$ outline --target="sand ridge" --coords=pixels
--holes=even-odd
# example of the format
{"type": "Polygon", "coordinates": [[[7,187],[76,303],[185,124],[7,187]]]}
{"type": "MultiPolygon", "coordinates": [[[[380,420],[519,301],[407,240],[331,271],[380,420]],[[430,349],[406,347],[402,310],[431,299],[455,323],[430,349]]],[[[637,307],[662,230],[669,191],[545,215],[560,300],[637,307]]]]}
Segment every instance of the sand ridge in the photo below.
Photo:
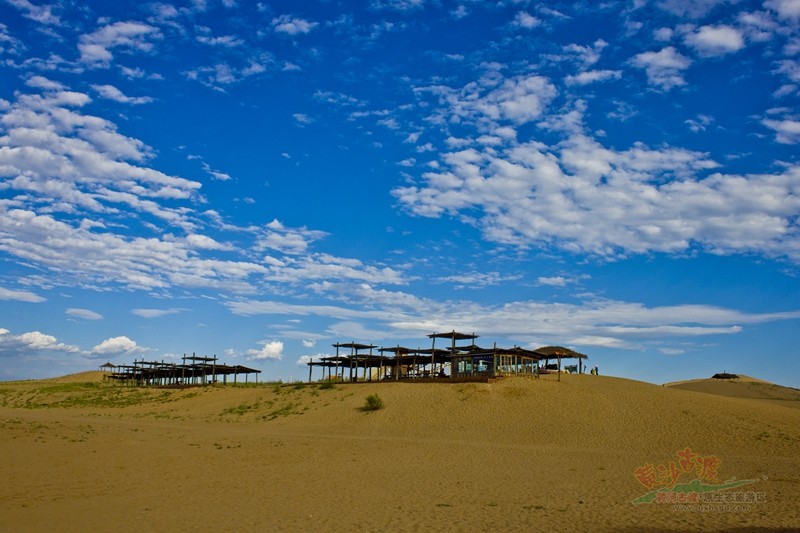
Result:
{"type": "Polygon", "coordinates": [[[800,409],[740,398],[710,395],[605,376],[572,375],[503,380],[493,383],[431,384],[403,383],[338,384],[333,389],[310,385],[215,386],[173,390],[107,386],[89,377],[35,382],[0,383],[0,452],[6,457],[0,494],[0,514],[12,531],[68,531],[107,530],[111,519],[115,531],[243,531],[608,531],[653,529],[711,531],[739,528],[788,528],[800,523],[800,409]],[[765,493],[767,501],[738,512],[680,512],[667,505],[634,505],[630,502],[647,491],[632,475],[644,463],[664,464],[687,445],[699,453],[721,458],[720,477],[757,480],[752,490],[765,493]],[[362,411],[366,395],[379,394],[386,408],[375,412],[362,411]]]}
{"type": "Polygon", "coordinates": [[[664,385],[671,388],[735,398],[761,400],[790,407],[800,408],[800,390],[793,388],[781,386],[770,382],[739,374],[737,379],[724,380],[708,378],[668,383],[664,385]]]}

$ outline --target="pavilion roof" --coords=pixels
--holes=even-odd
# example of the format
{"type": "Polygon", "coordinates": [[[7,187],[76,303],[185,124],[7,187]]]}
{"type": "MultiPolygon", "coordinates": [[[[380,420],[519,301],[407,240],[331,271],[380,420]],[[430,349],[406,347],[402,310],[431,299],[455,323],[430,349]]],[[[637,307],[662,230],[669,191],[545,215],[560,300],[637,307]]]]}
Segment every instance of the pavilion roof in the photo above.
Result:
{"type": "Polygon", "coordinates": [[[444,338],[456,340],[476,339],[479,336],[474,334],[468,334],[454,331],[454,330],[448,333],[437,333],[429,334],[427,338],[444,338]]]}
{"type": "Polygon", "coordinates": [[[579,353],[567,348],[559,346],[546,346],[535,349],[534,351],[539,354],[546,357],[576,358],[583,359],[588,359],[587,355],[579,353]]]}
{"type": "Polygon", "coordinates": [[[357,350],[376,348],[376,345],[356,343],[354,341],[349,343],[339,343],[331,345],[337,348],[351,348],[357,350]]]}
{"type": "Polygon", "coordinates": [[[398,347],[383,347],[378,350],[381,352],[391,352],[396,355],[401,354],[406,354],[415,350],[406,347],[396,346],[398,347]]]}

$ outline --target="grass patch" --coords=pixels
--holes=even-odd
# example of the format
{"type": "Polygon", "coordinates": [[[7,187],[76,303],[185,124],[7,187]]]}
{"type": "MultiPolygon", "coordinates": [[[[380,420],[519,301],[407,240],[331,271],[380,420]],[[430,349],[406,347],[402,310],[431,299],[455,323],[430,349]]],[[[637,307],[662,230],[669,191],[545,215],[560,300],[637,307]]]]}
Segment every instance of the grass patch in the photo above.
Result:
{"type": "Polygon", "coordinates": [[[69,383],[44,386],[18,391],[15,397],[6,398],[4,404],[27,409],[62,408],[113,408],[154,403],[166,403],[176,400],[172,390],[147,389],[138,387],[118,387],[107,384],[87,382],[88,383],[69,383]]]}
{"type": "Polygon", "coordinates": [[[249,411],[257,409],[260,407],[260,400],[252,404],[243,403],[236,406],[227,408],[223,410],[222,415],[236,415],[240,416],[243,415],[249,411]]]}
{"type": "Polygon", "coordinates": [[[279,417],[286,416],[293,414],[300,414],[295,409],[301,405],[298,403],[292,402],[288,402],[281,407],[266,414],[262,418],[266,420],[273,420],[279,417]]]}
{"type": "Polygon", "coordinates": [[[384,402],[377,394],[373,394],[366,397],[365,404],[362,408],[363,411],[376,411],[384,408],[384,402]]]}

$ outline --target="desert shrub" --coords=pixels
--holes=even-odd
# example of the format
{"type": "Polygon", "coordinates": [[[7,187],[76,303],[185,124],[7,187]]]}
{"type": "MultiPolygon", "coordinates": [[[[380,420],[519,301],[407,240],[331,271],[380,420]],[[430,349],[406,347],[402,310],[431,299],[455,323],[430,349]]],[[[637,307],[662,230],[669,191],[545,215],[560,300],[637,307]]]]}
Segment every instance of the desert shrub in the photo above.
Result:
{"type": "Polygon", "coordinates": [[[321,389],[334,389],[335,387],[334,383],[330,380],[326,380],[318,387],[321,389]]]}
{"type": "Polygon", "coordinates": [[[373,394],[366,397],[365,404],[362,410],[369,411],[375,411],[384,408],[384,404],[382,399],[376,394],[373,394]]]}

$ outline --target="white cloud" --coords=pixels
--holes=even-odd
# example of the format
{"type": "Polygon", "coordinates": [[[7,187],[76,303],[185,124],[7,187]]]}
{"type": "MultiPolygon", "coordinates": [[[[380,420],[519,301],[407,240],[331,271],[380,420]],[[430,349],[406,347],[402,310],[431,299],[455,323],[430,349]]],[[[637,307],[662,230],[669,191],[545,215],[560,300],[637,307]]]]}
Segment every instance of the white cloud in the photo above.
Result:
{"type": "Polygon", "coordinates": [[[293,17],[289,15],[282,15],[272,20],[271,24],[276,32],[285,33],[291,35],[306,34],[313,30],[319,24],[315,22],[310,22],[304,19],[293,17]]]}
{"type": "Polygon", "coordinates": [[[680,54],[674,47],[670,46],[663,49],[657,52],[646,52],[638,54],[631,60],[631,64],[635,67],[645,69],[650,84],[657,86],[664,90],[669,90],[673,88],[685,85],[686,83],[682,76],[682,71],[686,70],[691,64],[691,60],[680,54]]]}
{"type": "Polygon", "coordinates": [[[18,336],[18,340],[32,348],[39,350],[61,350],[70,352],[75,351],[73,346],[65,345],[57,342],[54,336],[44,334],[38,331],[24,333],[18,336]]]}
{"type": "Polygon", "coordinates": [[[232,312],[246,316],[262,315],[317,316],[337,321],[329,327],[327,333],[332,336],[367,339],[374,338],[386,339],[415,337],[435,331],[480,331],[483,336],[509,338],[524,342],[547,338],[549,342],[630,348],[640,348],[642,343],[658,340],[735,334],[743,330],[743,325],[800,319],[800,311],[760,314],[750,314],[731,309],[702,305],[684,305],[649,307],[640,303],[600,299],[591,299],[576,303],[533,301],[515,301],[494,305],[486,305],[466,300],[450,301],[434,301],[403,293],[365,289],[357,293],[363,304],[363,310],[350,307],[318,305],[293,305],[275,301],[243,301],[228,303],[232,312]]]}
{"type": "Polygon", "coordinates": [[[782,18],[793,20],[800,18],[800,0],[767,0],[764,5],[778,13],[778,15],[782,18]]]}
{"type": "Polygon", "coordinates": [[[253,274],[267,274],[267,269],[256,264],[199,257],[192,253],[185,242],[177,240],[161,240],[153,238],[129,237],[108,232],[94,232],[91,228],[75,227],[52,217],[25,210],[4,210],[0,205],[0,250],[22,259],[59,271],[61,282],[67,282],[70,276],[99,285],[114,283],[134,289],[145,290],[165,289],[172,286],[216,288],[242,292],[254,290],[246,280],[253,274]]]}
{"type": "Polygon", "coordinates": [[[657,29],[653,31],[653,36],[655,40],[660,41],[667,42],[671,40],[674,34],[674,30],[670,28],[663,27],[657,29]]]}
{"type": "Polygon", "coordinates": [[[513,25],[521,28],[530,29],[534,28],[541,25],[541,20],[538,18],[526,12],[522,11],[517,13],[513,21],[513,25]]]}
{"type": "Polygon", "coordinates": [[[234,248],[230,245],[220,243],[208,236],[196,234],[191,234],[186,237],[186,240],[190,247],[194,249],[209,250],[231,250],[234,248]]]}
{"type": "MultiPolygon", "coordinates": [[[[681,253],[698,246],[714,254],[758,253],[800,261],[800,241],[797,237],[796,213],[800,211],[800,201],[790,185],[800,176],[800,166],[791,166],[777,174],[731,175],[709,172],[719,166],[705,154],[672,147],[651,148],[638,143],[625,150],[609,149],[583,132],[580,107],[574,114],[562,115],[561,120],[570,120],[568,128],[561,127],[567,138],[551,147],[538,142],[512,143],[499,152],[495,147],[471,148],[442,154],[440,168],[424,173],[417,184],[396,188],[393,195],[413,214],[428,217],[454,216],[481,229],[486,240],[523,247],[556,247],[563,250],[614,258],[630,254],[656,252],[681,253]]],[[[763,121],[779,133],[781,142],[795,142],[800,131],[797,121],[763,121]]]]}
{"type": "Polygon", "coordinates": [[[479,272],[475,271],[462,274],[453,275],[439,278],[437,281],[442,282],[451,283],[457,288],[467,288],[478,289],[502,284],[503,283],[520,279],[522,276],[514,274],[502,274],[498,272],[479,272]]]}
{"type": "MultiPolygon", "coordinates": [[[[243,293],[255,291],[255,281],[293,284],[305,279],[360,279],[372,282],[400,282],[398,271],[365,265],[360,262],[317,253],[304,258],[264,258],[243,260],[217,259],[212,252],[231,252],[251,258],[251,251],[272,250],[293,256],[309,253],[309,245],[327,234],[305,228],[286,228],[276,220],[262,229],[250,228],[245,233],[254,240],[240,249],[206,235],[193,204],[181,205],[182,200],[199,200],[200,183],[162,173],[145,166],[152,151],[140,141],[120,134],[115,124],[98,117],[82,114],[74,108],[89,104],[89,96],[69,91],[43,78],[29,78],[30,84],[49,91],[41,95],[19,94],[16,102],[0,107],[0,188],[15,202],[0,202],[0,250],[14,257],[58,272],[57,284],[77,283],[95,288],[115,284],[131,289],[165,291],[173,287],[216,289],[243,293]],[[118,223],[104,224],[106,217],[114,219],[124,210],[126,214],[126,230],[117,232],[118,223]],[[147,236],[155,227],[148,217],[159,220],[158,237],[147,236]],[[186,235],[177,238],[169,229],[186,235]]],[[[244,230],[225,223],[217,214],[212,221],[223,230],[240,232],[244,230]]]]}
{"type": "Polygon", "coordinates": [[[298,125],[303,126],[310,124],[314,122],[313,118],[305,114],[301,113],[294,113],[292,116],[298,125]]]}
{"type": "Polygon", "coordinates": [[[800,143],[800,120],[788,118],[781,120],[765,119],[761,121],[765,126],[775,131],[776,137],[776,141],[782,144],[796,144],[800,143]]]}
{"type": "Polygon", "coordinates": [[[78,46],[81,56],[79,61],[93,67],[108,67],[113,59],[112,49],[117,48],[150,52],[153,46],[149,39],[158,38],[160,34],[159,30],[152,26],[138,22],[128,21],[118,22],[104,26],[92,33],[81,35],[78,46]]]}
{"type": "Polygon", "coordinates": [[[261,52],[244,60],[243,65],[233,66],[225,61],[209,66],[202,66],[188,70],[184,74],[188,79],[197,81],[216,90],[224,90],[224,86],[235,84],[268,71],[275,63],[273,56],[267,52],[261,52]]]}
{"type": "Polygon", "coordinates": [[[7,356],[12,356],[17,357],[29,355],[34,355],[44,352],[61,352],[74,353],[80,351],[77,346],[59,343],[55,337],[38,331],[33,331],[15,335],[5,328],[0,328],[0,357],[7,356]]]}
{"type": "Polygon", "coordinates": [[[171,308],[169,309],[135,309],[131,310],[131,313],[144,318],[158,318],[169,315],[181,313],[186,310],[178,308],[171,308]]]}
{"type": "Polygon", "coordinates": [[[474,122],[485,128],[493,129],[498,127],[500,122],[510,122],[517,125],[527,123],[540,117],[557,94],[557,89],[547,78],[537,75],[525,75],[500,79],[493,72],[480,80],[469,84],[460,89],[453,89],[443,86],[431,87],[423,89],[439,96],[441,103],[445,104],[446,115],[442,122],[474,122]]]}
{"type": "Polygon", "coordinates": [[[30,84],[49,90],[43,95],[19,95],[17,101],[0,110],[0,188],[18,199],[13,203],[0,203],[0,249],[17,258],[59,271],[59,283],[68,283],[72,275],[89,284],[121,283],[129,288],[148,289],[166,288],[172,285],[227,288],[236,291],[253,290],[246,278],[267,269],[252,263],[202,258],[198,254],[232,249],[198,232],[191,208],[180,205],[180,201],[195,198],[201,183],[163,174],[143,165],[151,156],[151,150],[140,141],[120,134],[113,123],[101,118],[82,114],[74,109],[91,101],[86,95],[67,91],[43,78],[29,78],[30,84]],[[115,216],[126,208],[127,225],[135,224],[138,215],[155,217],[163,223],[158,238],[136,237],[127,232],[118,234],[101,222],[105,216],[115,216]],[[177,239],[167,232],[170,226],[186,232],[186,239],[177,239]],[[70,218],[60,217],[61,212],[70,213],[70,218]]]}
{"type": "MultiPolygon", "coordinates": [[[[0,139],[0,176],[7,179],[6,186],[49,199],[54,206],[67,205],[96,212],[109,212],[121,203],[162,218],[177,221],[183,218],[179,209],[162,208],[153,203],[152,197],[189,198],[201,187],[199,183],[167,175],[140,165],[152,156],[150,148],[140,141],[120,134],[114,124],[102,118],[82,114],[75,109],[86,105],[92,100],[85,94],[60,90],[40,95],[18,95],[17,100],[0,115],[0,128],[6,132],[0,139]]],[[[46,84],[38,79],[37,85],[46,84]]]]}
{"type": "Polygon", "coordinates": [[[25,81],[26,85],[33,88],[37,88],[49,91],[62,91],[67,90],[65,86],[59,82],[51,80],[42,76],[36,75],[30,77],[25,81]]]}
{"type": "Polygon", "coordinates": [[[411,11],[424,8],[428,0],[372,0],[370,7],[373,9],[390,9],[400,11],[411,11]]]}
{"type": "Polygon", "coordinates": [[[657,5],[661,8],[680,17],[687,16],[691,18],[698,18],[707,14],[715,7],[720,4],[727,2],[729,0],[660,0],[657,5]]]}
{"type": "Polygon", "coordinates": [[[104,318],[101,314],[87,309],[75,308],[68,308],[65,314],[86,320],[100,320],[104,318]]]}
{"type": "Polygon", "coordinates": [[[541,285],[558,286],[565,286],[567,283],[567,279],[561,276],[556,276],[554,277],[539,277],[537,282],[541,285]]]}
{"type": "Polygon", "coordinates": [[[30,291],[18,290],[11,290],[0,287],[0,300],[11,300],[32,303],[40,303],[46,301],[46,299],[30,291]]]}
{"type": "Polygon", "coordinates": [[[199,160],[204,171],[213,179],[219,181],[228,181],[232,179],[230,175],[224,172],[217,170],[213,169],[207,162],[205,162],[201,156],[193,155],[189,155],[186,159],[193,160],[199,160]]]}
{"type": "Polygon", "coordinates": [[[286,254],[295,255],[305,253],[313,242],[327,236],[327,233],[316,230],[311,230],[305,227],[299,228],[287,228],[277,219],[267,224],[261,235],[257,238],[255,248],[256,250],[261,251],[269,249],[278,251],[286,254]]]}
{"type": "Polygon", "coordinates": [[[686,43],[695,49],[699,55],[706,57],[718,56],[735,52],[741,49],[745,46],[743,37],[740,31],[730,26],[721,25],[719,26],[704,26],[686,36],[686,43]]]}
{"type": "Polygon", "coordinates": [[[55,6],[45,4],[36,6],[27,0],[6,0],[7,2],[21,11],[24,17],[46,25],[60,25],[61,23],[60,18],[52,12],[55,6]]]}
{"type": "Polygon", "coordinates": [[[319,356],[314,356],[304,355],[299,357],[296,363],[299,366],[303,367],[307,367],[308,363],[310,362],[319,360],[319,356]]]}
{"type": "Polygon", "coordinates": [[[585,85],[593,83],[611,80],[616,80],[622,78],[622,72],[618,70],[591,70],[574,75],[570,75],[565,78],[565,82],[569,85],[585,85]]]}
{"type": "Polygon", "coordinates": [[[205,35],[198,35],[197,38],[198,42],[212,46],[227,48],[232,48],[242,46],[245,42],[241,39],[231,35],[213,37],[205,35]]]}
{"type": "Polygon", "coordinates": [[[308,348],[314,347],[316,345],[316,341],[314,340],[302,340],[302,343],[303,347],[308,348]]]}
{"type": "Polygon", "coordinates": [[[685,122],[689,127],[692,132],[698,133],[706,130],[709,125],[713,123],[714,118],[704,114],[700,114],[694,119],[687,119],[685,122]]]}
{"type": "Polygon", "coordinates": [[[149,103],[153,101],[153,98],[149,97],[130,97],[125,95],[117,88],[111,85],[92,85],[92,88],[103,98],[115,101],[121,103],[137,105],[149,103]]]}
{"type": "Polygon", "coordinates": [[[659,348],[659,351],[667,355],[679,355],[685,353],[686,351],[685,349],[677,348],[669,348],[665,347],[663,348],[659,348]]]}
{"type": "Polygon", "coordinates": [[[564,46],[563,50],[566,56],[554,56],[553,59],[567,60],[576,62],[584,68],[588,68],[598,62],[601,56],[602,51],[608,46],[608,42],[602,39],[598,39],[589,46],[585,45],[579,45],[574,43],[564,46]]]}
{"type": "Polygon", "coordinates": [[[138,346],[137,343],[126,336],[119,336],[104,340],[93,348],[92,347],[91,354],[96,355],[130,355],[137,351],[144,351],[144,349],[138,346]]]}
{"type": "Polygon", "coordinates": [[[280,341],[260,341],[261,347],[258,349],[251,349],[246,352],[248,358],[258,360],[281,360],[283,356],[284,343],[280,341]]]}

